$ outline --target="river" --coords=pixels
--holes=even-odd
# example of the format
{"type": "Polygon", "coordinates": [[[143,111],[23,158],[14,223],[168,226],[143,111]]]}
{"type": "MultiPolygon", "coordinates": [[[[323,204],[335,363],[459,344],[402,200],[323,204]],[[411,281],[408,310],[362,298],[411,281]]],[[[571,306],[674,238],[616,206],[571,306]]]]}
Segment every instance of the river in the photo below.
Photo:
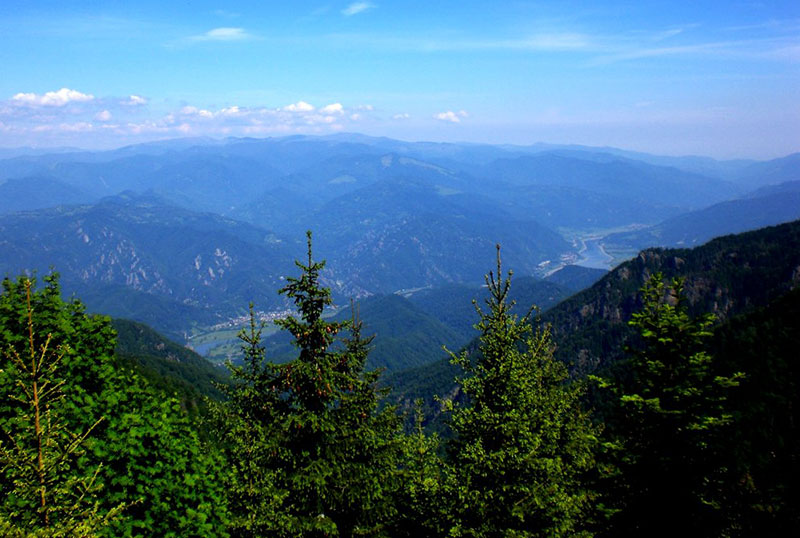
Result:
{"type": "Polygon", "coordinates": [[[612,266],[613,257],[604,250],[602,243],[602,237],[589,237],[584,239],[580,239],[583,248],[579,251],[580,259],[574,265],[592,268],[596,268],[610,270],[612,266]]]}

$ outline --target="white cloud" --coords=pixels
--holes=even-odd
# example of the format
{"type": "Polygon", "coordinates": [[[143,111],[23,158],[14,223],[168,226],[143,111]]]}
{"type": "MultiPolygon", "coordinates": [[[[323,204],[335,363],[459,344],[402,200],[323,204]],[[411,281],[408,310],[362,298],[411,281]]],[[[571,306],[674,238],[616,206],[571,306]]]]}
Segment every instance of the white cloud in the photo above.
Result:
{"type": "Polygon", "coordinates": [[[349,17],[365,11],[375,7],[374,3],[368,2],[353,2],[341,11],[342,14],[349,17]]]}
{"type": "Polygon", "coordinates": [[[53,103],[67,99],[78,100],[82,94],[65,92],[51,92],[51,95],[22,94],[0,102],[0,135],[10,132],[18,133],[17,144],[25,137],[29,140],[46,139],[53,143],[59,140],[66,144],[74,144],[78,141],[102,140],[101,145],[108,145],[113,140],[146,140],[155,137],[196,135],[221,136],[260,134],[287,134],[291,133],[322,134],[344,129],[348,125],[364,121],[372,108],[368,105],[349,107],[340,102],[334,102],[318,107],[304,101],[299,101],[283,106],[262,106],[252,107],[232,105],[218,108],[204,108],[191,104],[182,104],[160,113],[138,106],[148,101],[141,96],[116,97],[112,96],[92,98],[89,103],[73,103],[67,107],[45,106],[41,103],[53,103]]]}
{"type": "Polygon", "coordinates": [[[190,39],[194,41],[239,41],[251,39],[254,37],[242,28],[234,27],[221,27],[210,30],[203,34],[191,37],[190,39]]]}
{"type": "Polygon", "coordinates": [[[63,123],[55,125],[50,124],[37,126],[32,129],[35,132],[58,132],[79,133],[92,131],[94,127],[91,123],[85,122],[76,122],[74,123],[63,123]]]}
{"type": "Polygon", "coordinates": [[[308,103],[303,101],[299,101],[299,102],[288,105],[282,108],[283,110],[291,112],[309,112],[314,110],[314,106],[308,103]]]}
{"type": "Polygon", "coordinates": [[[435,114],[434,118],[438,120],[454,123],[460,123],[462,118],[468,117],[467,111],[461,110],[457,112],[448,111],[435,114]]]}
{"type": "Polygon", "coordinates": [[[204,109],[199,109],[193,106],[185,106],[180,109],[180,114],[184,116],[196,116],[202,118],[214,118],[214,113],[204,109]]]}
{"type": "Polygon", "coordinates": [[[343,114],[343,106],[339,103],[332,103],[320,109],[321,114],[343,114]]]}
{"type": "Polygon", "coordinates": [[[43,95],[39,95],[34,93],[18,93],[12,97],[12,101],[19,103],[31,105],[52,106],[63,106],[71,102],[84,102],[93,100],[94,96],[90,94],[85,94],[78,91],[67,88],[61,88],[60,90],[47,92],[43,95]]]}
{"type": "Polygon", "coordinates": [[[242,112],[239,107],[234,105],[235,106],[226,107],[219,111],[219,114],[223,116],[238,116],[242,114],[242,112]]]}
{"type": "Polygon", "coordinates": [[[410,118],[410,114],[406,113],[399,113],[392,116],[392,118],[396,120],[401,120],[410,118]]]}
{"type": "Polygon", "coordinates": [[[121,104],[126,105],[135,106],[139,105],[143,105],[147,103],[146,99],[140,96],[136,95],[130,95],[128,99],[121,102],[121,104]]]}

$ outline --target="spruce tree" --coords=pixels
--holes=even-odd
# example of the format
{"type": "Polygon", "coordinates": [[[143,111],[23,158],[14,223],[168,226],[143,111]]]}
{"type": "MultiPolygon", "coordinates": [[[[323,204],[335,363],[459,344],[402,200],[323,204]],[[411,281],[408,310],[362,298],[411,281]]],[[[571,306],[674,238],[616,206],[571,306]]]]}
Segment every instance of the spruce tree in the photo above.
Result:
{"type": "Polygon", "coordinates": [[[440,454],[441,442],[437,434],[427,434],[423,427],[424,414],[422,400],[415,401],[415,415],[414,428],[404,438],[401,471],[402,485],[395,498],[395,504],[398,517],[393,523],[390,535],[395,538],[409,538],[447,536],[452,507],[447,501],[451,496],[451,485],[440,454]]]}
{"type": "Polygon", "coordinates": [[[22,346],[9,345],[4,351],[6,368],[0,369],[0,383],[8,389],[2,391],[18,405],[6,409],[0,440],[0,475],[4,484],[0,491],[0,533],[7,537],[49,536],[65,538],[75,536],[93,537],[114,518],[123,506],[105,511],[99,507],[97,477],[100,467],[82,474],[76,460],[84,454],[84,443],[102,418],[83,432],[70,431],[60,408],[65,398],[62,360],[68,350],[52,344],[52,335],[40,336],[34,329],[31,295],[32,281],[24,279],[27,340],[22,346]]]}
{"type": "Polygon", "coordinates": [[[579,405],[580,387],[569,381],[566,367],[553,358],[553,344],[547,327],[531,327],[530,312],[521,319],[510,312],[513,304],[508,297],[512,274],[502,278],[499,245],[497,255],[497,276],[491,272],[485,277],[490,294],[486,313],[476,306],[481,319],[475,327],[481,332],[479,351],[473,358],[466,352],[451,357],[466,373],[458,381],[468,403],[454,407],[452,426],[455,437],[449,445],[449,459],[455,481],[454,525],[449,533],[455,536],[572,536],[581,535],[592,494],[582,485],[582,474],[592,467],[596,432],[579,405]]]}
{"type": "Polygon", "coordinates": [[[233,368],[234,382],[229,391],[231,398],[223,416],[227,415],[231,424],[226,437],[227,452],[233,469],[231,491],[234,516],[232,534],[240,536],[386,536],[389,522],[394,518],[393,493],[397,489],[398,462],[402,448],[399,437],[399,419],[391,407],[378,408],[379,395],[376,389],[377,373],[364,370],[370,339],[362,338],[360,321],[329,321],[322,316],[332,301],[330,291],[319,284],[324,262],[313,261],[309,231],[307,263],[296,262],[302,276],[288,278],[288,284],[279,291],[293,301],[299,314],[275,322],[293,336],[299,357],[283,365],[265,361],[259,330],[251,313],[251,329],[240,336],[244,342],[245,365],[233,368]]]}
{"type": "MultiPolygon", "coordinates": [[[[220,487],[215,481],[219,463],[216,455],[201,445],[195,428],[175,399],[153,390],[140,378],[120,365],[114,358],[115,334],[107,317],[86,314],[84,305],[78,299],[62,300],[57,273],[43,277],[44,286],[37,288],[35,280],[24,277],[2,280],[3,292],[0,296],[0,348],[18,350],[29,349],[31,326],[34,336],[34,349],[41,350],[43,346],[58,353],[57,368],[49,374],[63,396],[51,401],[48,412],[55,425],[53,441],[57,441],[56,431],[69,432],[79,436],[89,432],[70,457],[59,464],[59,479],[78,484],[99,469],[92,484],[98,505],[98,514],[105,514],[123,504],[126,508],[114,520],[96,530],[99,536],[223,536],[226,510],[220,487]]],[[[0,430],[18,437],[20,418],[29,412],[24,389],[14,381],[24,375],[13,355],[0,354],[0,430]]],[[[0,480],[0,503],[13,507],[18,496],[11,493],[11,480],[0,480]]]]}
{"type": "Polygon", "coordinates": [[[713,358],[706,352],[706,340],[711,336],[712,314],[691,318],[686,309],[682,279],[674,279],[668,289],[661,273],[651,276],[641,291],[643,305],[641,311],[634,313],[629,323],[639,331],[640,345],[629,350],[631,355],[623,374],[616,379],[602,380],[602,385],[611,389],[614,400],[608,422],[608,435],[617,452],[618,478],[608,500],[616,504],[619,511],[611,520],[612,534],[623,536],[673,536],[680,533],[709,536],[719,535],[722,525],[719,500],[716,491],[725,471],[720,465],[719,452],[725,429],[732,419],[725,406],[730,389],[738,385],[741,372],[725,377],[714,372],[713,358]]]}

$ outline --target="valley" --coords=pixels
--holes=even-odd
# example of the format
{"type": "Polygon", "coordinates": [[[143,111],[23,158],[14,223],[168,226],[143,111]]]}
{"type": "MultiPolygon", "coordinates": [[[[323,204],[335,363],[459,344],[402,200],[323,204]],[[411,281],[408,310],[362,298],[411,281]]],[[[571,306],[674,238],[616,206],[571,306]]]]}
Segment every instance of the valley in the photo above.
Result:
{"type": "Polygon", "coordinates": [[[237,357],[236,334],[245,320],[251,300],[271,334],[270,320],[289,312],[277,292],[303,252],[302,238],[307,228],[314,232],[314,252],[327,262],[322,278],[339,306],[397,293],[413,301],[416,296],[457,284],[478,289],[490,264],[495,244],[502,244],[504,263],[518,275],[544,279],[569,265],[608,270],[649,246],[692,246],[719,235],[800,218],[796,161],[791,157],[768,163],[706,161],[701,171],[692,160],[585,147],[433,144],[342,134],[328,136],[257,139],[195,140],[185,144],[153,143],[103,152],[6,155],[0,163],[0,273],[59,271],[66,292],[81,295],[91,310],[146,323],[218,362],[237,357]]]}
{"type": "Polygon", "coordinates": [[[800,537],[800,461],[800,1],[757,2],[409,2],[364,0],[277,2],[1,0],[0,16],[0,538],[676,538],[800,537]]]}

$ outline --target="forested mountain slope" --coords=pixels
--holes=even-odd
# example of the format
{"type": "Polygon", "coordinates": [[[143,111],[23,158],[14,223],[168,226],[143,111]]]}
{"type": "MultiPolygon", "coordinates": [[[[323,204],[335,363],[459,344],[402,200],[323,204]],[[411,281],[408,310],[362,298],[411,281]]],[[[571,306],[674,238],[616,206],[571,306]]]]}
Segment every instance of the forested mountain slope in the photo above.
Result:
{"type": "MultiPolygon", "coordinates": [[[[542,314],[541,321],[551,326],[556,346],[555,355],[571,367],[574,375],[582,376],[612,365],[625,355],[625,347],[634,332],[627,323],[632,313],[641,307],[638,292],[650,275],[660,271],[665,278],[684,277],[687,303],[693,315],[711,311],[720,324],[736,316],[767,305],[800,285],[800,221],[741,234],[722,237],[694,249],[650,249],[643,251],[634,259],[620,265],[589,288],[570,297],[542,314]]],[[[429,411],[439,408],[430,397],[434,394],[444,395],[452,392],[455,368],[445,359],[424,368],[413,369],[387,377],[386,384],[393,387],[393,399],[409,404],[417,397],[425,398],[429,411]]],[[[525,314],[520,307],[517,313],[525,314]]]]}
{"type": "Polygon", "coordinates": [[[155,386],[177,396],[188,405],[196,407],[203,404],[202,399],[206,397],[219,400],[223,395],[218,385],[227,382],[229,374],[226,369],[214,365],[196,353],[168,339],[144,324],[124,319],[114,319],[111,324],[117,334],[115,353],[118,358],[133,366],[155,386]]]}
{"type": "Polygon", "coordinates": [[[95,205],[62,207],[0,216],[0,274],[15,274],[35,270],[44,275],[52,267],[61,273],[64,289],[85,296],[90,308],[113,316],[128,317],[177,331],[196,321],[211,321],[244,312],[250,299],[264,306],[280,304],[274,290],[281,286],[279,277],[291,268],[291,248],[268,231],[216,215],[183,210],[154,196],[125,195],[106,199],[95,205]],[[175,314],[190,316],[175,327],[175,314]]]}
{"type": "Polygon", "coordinates": [[[800,220],[737,235],[720,237],[694,249],[650,249],[643,251],[635,258],[620,265],[590,288],[579,293],[547,312],[542,320],[552,325],[558,347],[557,356],[585,373],[620,357],[628,330],[626,323],[632,311],[638,308],[637,292],[652,273],[661,272],[666,278],[681,277],[686,279],[685,286],[689,308],[693,314],[711,312],[721,322],[755,307],[763,306],[800,284],[800,220]]]}

